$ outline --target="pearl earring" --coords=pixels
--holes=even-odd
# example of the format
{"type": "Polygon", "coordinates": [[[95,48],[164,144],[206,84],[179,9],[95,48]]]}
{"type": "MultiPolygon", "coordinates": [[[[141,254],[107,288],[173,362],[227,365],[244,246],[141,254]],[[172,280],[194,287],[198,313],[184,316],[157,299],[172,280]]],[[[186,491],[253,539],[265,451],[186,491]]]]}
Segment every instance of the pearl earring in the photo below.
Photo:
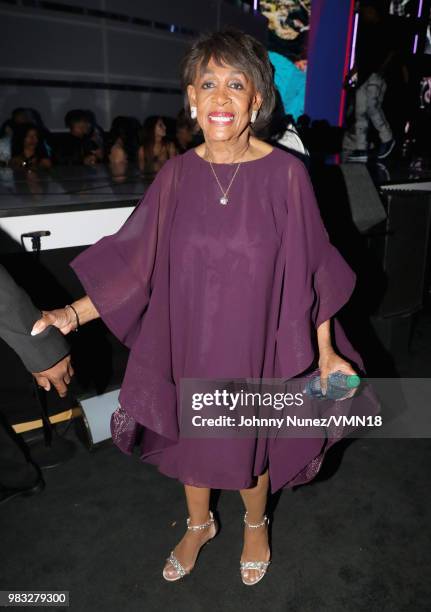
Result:
{"type": "Polygon", "coordinates": [[[190,111],[191,118],[194,119],[197,117],[197,110],[196,106],[191,106],[190,111]]]}
{"type": "Polygon", "coordinates": [[[257,117],[257,113],[258,114],[256,110],[253,110],[252,113],[250,121],[252,123],[254,123],[257,117]]]}

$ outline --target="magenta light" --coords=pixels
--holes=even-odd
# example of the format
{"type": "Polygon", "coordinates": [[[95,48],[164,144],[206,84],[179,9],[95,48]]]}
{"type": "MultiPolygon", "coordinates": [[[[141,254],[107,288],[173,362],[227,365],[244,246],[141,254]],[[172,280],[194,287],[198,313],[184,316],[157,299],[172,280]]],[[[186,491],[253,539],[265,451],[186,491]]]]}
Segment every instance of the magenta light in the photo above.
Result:
{"type": "Polygon", "coordinates": [[[418,38],[418,34],[415,34],[413,49],[413,54],[415,54],[417,50],[418,38]]]}
{"type": "Polygon", "coordinates": [[[356,43],[357,35],[358,23],[359,13],[355,13],[354,20],[354,25],[352,41],[351,54],[349,69],[351,70],[354,64],[355,60],[356,43]]]}
{"type": "Polygon", "coordinates": [[[258,6],[259,0],[253,0],[253,10],[256,11],[258,10],[258,6]]]}
{"type": "Polygon", "coordinates": [[[422,13],[423,4],[423,0],[419,0],[419,4],[417,18],[420,18],[422,13]]]}

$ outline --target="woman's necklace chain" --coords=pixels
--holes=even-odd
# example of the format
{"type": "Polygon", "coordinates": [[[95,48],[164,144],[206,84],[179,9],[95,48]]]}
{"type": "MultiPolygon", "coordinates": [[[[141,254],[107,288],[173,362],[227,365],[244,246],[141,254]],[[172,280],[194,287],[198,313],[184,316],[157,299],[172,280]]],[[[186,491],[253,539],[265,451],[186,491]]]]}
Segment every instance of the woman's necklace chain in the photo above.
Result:
{"type": "MultiPolygon", "coordinates": [[[[209,153],[208,154],[208,158],[212,171],[221,191],[223,195],[220,197],[219,202],[220,204],[225,205],[229,202],[228,193],[235,178],[240,166],[242,162],[239,162],[235,171],[226,190],[224,190],[217,176],[210,158],[209,153]]],[[[248,150],[248,146],[247,148],[246,152],[248,150]]]]}

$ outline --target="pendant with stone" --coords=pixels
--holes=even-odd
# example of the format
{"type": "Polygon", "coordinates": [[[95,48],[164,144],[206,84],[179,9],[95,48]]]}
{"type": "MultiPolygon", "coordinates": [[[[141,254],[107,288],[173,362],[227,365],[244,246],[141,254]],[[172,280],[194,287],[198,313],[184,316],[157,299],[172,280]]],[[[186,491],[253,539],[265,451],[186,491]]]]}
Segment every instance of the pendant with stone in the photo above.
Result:
{"type": "Polygon", "coordinates": [[[221,203],[219,204],[226,205],[228,203],[228,199],[227,196],[222,196],[219,201],[221,203]]]}

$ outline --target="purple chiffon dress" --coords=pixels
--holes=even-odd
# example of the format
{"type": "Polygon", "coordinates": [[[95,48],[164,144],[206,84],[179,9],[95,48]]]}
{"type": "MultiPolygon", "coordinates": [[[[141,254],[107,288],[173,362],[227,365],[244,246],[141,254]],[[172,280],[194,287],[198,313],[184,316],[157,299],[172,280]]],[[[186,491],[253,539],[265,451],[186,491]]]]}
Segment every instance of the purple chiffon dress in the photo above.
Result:
{"type": "MultiPolygon", "coordinates": [[[[321,322],[334,317],[334,345],[341,354],[363,370],[362,360],[349,342],[335,314],[347,302],[355,286],[355,275],[328,238],[306,169],[300,160],[277,147],[260,159],[242,163],[230,189],[228,205],[220,204],[221,191],[209,164],[192,149],[166,162],[129,218],[117,233],[103,238],[79,254],[70,264],[109,329],[131,350],[119,398],[119,406],[110,419],[113,442],[129,455],[138,444],[141,459],[157,466],[162,473],[189,485],[236,490],[255,485],[257,476],[269,468],[271,492],[307,482],[317,474],[327,449],[340,437],[322,433],[314,438],[183,438],[179,433],[179,390],[181,378],[291,378],[307,370],[316,358],[315,333],[321,322]]],[[[237,165],[213,164],[221,185],[227,187],[237,165]]],[[[378,411],[373,400],[369,400],[369,415],[378,411]]]]}

